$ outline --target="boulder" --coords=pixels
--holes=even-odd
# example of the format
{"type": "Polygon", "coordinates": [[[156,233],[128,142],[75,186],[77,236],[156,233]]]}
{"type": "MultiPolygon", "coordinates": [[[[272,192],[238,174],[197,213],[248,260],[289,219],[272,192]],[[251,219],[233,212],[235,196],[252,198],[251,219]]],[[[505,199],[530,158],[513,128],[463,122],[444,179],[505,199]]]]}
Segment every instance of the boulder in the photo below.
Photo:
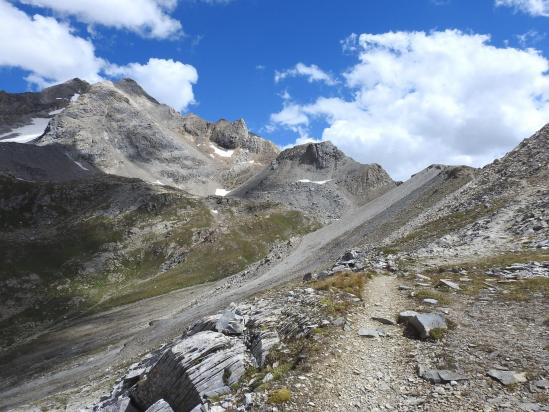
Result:
{"type": "Polygon", "coordinates": [[[398,322],[401,323],[407,323],[414,317],[418,315],[418,313],[410,310],[411,311],[404,311],[399,313],[398,322]]]}
{"type": "Polygon", "coordinates": [[[215,314],[217,315],[208,316],[200,319],[190,326],[187,332],[187,335],[192,335],[204,331],[216,331],[216,326],[219,320],[222,316],[222,314],[215,314]]]}
{"type": "Polygon", "coordinates": [[[518,383],[527,382],[526,374],[514,371],[504,370],[492,369],[487,372],[488,376],[492,377],[492,378],[497,380],[504,385],[510,385],[518,383]]]}
{"type": "Polygon", "coordinates": [[[204,331],[186,338],[166,351],[145,377],[130,391],[131,399],[144,411],[160,399],[167,401],[176,412],[192,410],[195,406],[201,404],[204,397],[212,397],[230,392],[230,386],[239,381],[243,374],[248,361],[244,344],[238,339],[229,337],[217,332],[204,331]]]}
{"type": "Polygon", "coordinates": [[[104,404],[98,407],[94,408],[94,411],[99,412],[138,412],[138,410],[132,403],[129,397],[123,396],[117,399],[109,400],[104,404]]]}

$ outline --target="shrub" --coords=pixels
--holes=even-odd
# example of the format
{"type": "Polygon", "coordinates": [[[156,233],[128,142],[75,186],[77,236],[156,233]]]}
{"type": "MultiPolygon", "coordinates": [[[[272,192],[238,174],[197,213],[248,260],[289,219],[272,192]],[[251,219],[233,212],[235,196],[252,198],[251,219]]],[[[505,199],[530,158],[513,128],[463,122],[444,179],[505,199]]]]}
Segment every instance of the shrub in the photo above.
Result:
{"type": "Polygon", "coordinates": [[[291,398],[291,393],[289,389],[285,388],[280,388],[282,389],[277,389],[272,391],[269,395],[268,400],[269,403],[276,404],[280,404],[289,401],[291,398]]]}

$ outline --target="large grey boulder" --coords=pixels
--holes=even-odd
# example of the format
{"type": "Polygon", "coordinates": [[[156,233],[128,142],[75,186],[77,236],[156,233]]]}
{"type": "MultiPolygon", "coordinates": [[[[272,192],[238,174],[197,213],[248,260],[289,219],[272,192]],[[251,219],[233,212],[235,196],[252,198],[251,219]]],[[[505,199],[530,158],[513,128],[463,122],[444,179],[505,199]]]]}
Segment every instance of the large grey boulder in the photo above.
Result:
{"type": "Polygon", "coordinates": [[[217,332],[205,331],[188,337],[166,351],[141,382],[132,389],[131,396],[134,402],[141,408],[145,410],[161,399],[167,401],[176,412],[188,411],[200,404],[205,397],[210,397],[230,392],[230,386],[239,381],[244,372],[248,360],[244,344],[238,339],[229,337],[217,332]]]}

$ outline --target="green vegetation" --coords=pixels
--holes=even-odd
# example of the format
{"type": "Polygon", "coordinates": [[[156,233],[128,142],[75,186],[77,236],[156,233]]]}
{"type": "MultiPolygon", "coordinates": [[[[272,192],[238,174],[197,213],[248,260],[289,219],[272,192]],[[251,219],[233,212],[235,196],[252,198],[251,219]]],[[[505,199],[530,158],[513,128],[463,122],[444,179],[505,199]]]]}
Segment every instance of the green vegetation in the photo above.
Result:
{"type": "Polygon", "coordinates": [[[420,226],[404,237],[398,241],[400,247],[407,245],[431,240],[439,237],[445,234],[450,233],[476,221],[483,217],[495,212],[504,205],[502,200],[494,203],[491,207],[487,207],[480,205],[471,209],[464,211],[455,212],[426,223],[420,226]]]}
{"type": "Polygon", "coordinates": [[[530,278],[506,284],[505,285],[505,292],[503,295],[504,299],[515,301],[526,301],[532,299],[535,295],[542,296],[546,301],[549,296],[549,279],[538,277],[536,278],[530,278]]]}
{"type": "Polygon", "coordinates": [[[282,210],[272,205],[235,202],[222,208],[216,218],[204,202],[178,190],[152,188],[139,180],[120,178],[58,184],[32,184],[0,176],[0,193],[8,206],[0,207],[0,272],[1,296],[24,310],[0,322],[0,344],[11,344],[32,326],[36,330],[36,322],[45,324],[67,316],[77,316],[163,294],[184,287],[217,280],[243,270],[248,265],[265,257],[273,244],[316,229],[317,225],[299,212],[282,210]],[[175,255],[173,262],[163,273],[160,267],[175,255]]]}
{"type": "Polygon", "coordinates": [[[371,274],[367,274],[363,272],[341,272],[325,279],[313,282],[312,287],[319,290],[329,290],[332,288],[338,289],[362,298],[363,290],[365,283],[367,277],[371,277],[371,274]]]}
{"type": "Polygon", "coordinates": [[[281,388],[271,391],[271,392],[268,397],[268,402],[272,404],[280,404],[289,401],[291,398],[291,392],[289,389],[285,388],[281,388]]]}
{"type": "Polygon", "coordinates": [[[436,329],[432,329],[429,333],[429,337],[434,340],[440,340],[446,335],[447,331],[447,329],[441,328],[434,328],[436,329]]]}

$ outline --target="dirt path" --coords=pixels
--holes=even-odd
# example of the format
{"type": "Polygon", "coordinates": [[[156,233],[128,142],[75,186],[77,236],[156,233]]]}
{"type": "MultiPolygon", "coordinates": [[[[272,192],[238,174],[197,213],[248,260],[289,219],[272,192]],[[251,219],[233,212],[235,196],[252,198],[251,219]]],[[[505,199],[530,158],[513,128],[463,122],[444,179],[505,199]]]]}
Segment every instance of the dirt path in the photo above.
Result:
{"type": "Polygon", "coordinates": [[[372,317],[381,317],[394,320],[396,312],[403,310],[406,304],[405,299],[399,294],[397,279],[391,276],[377,276],[368,283],[365,289],[364,306],[348,317],[351,328],[343,332],[334,346],[332,356],[326,357],[326,361],[315,367],[315,376],[321,379],[312,387],[313,393],[308,390],[301,406],[320,411],[333,410],[394,410],[404,401],[400,394],[409,383],[409,379],[415,380],[414,362],[410,362],[409,358],[413,353],[415,348],[410,340],[404,337],[399,326],[385,325],[372,319],[372,317]],[[382,329],[388,336],[376,338],[360,337],[357,332],[362,328],[382,329]]]}

